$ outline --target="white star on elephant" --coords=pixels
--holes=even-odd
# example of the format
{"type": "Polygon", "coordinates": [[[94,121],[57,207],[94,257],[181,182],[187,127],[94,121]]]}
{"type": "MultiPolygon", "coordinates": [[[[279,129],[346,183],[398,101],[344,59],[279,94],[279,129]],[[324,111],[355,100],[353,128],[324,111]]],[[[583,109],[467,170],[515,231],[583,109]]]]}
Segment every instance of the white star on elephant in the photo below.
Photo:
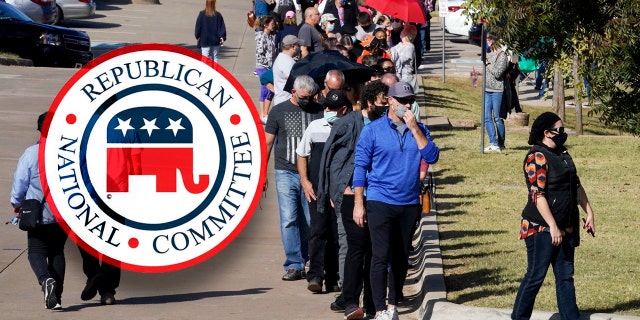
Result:
{"type": "Polygon", "coordinates": [[[129,130],[134,130],[134,129],[130,124],[131,118],[130,118],[125,121],[121,120],[123,119],[118,118],[119,125],[113,129],[116,130],[121,130],[124,138],[126,136],[126,132],[129,130]]]}
{"type": "Polygon", "coordinates": [[[153,130],[160,129],[160,128],[155,125],[155,123],[157,119],[154,119],[150,121],[145,118],[143,118],[145,124],[139,129],[146,130],[149,136],[150,137],[151,137],[153,130]]]}
{"type": "Polygon", "coordinates": [[[174,120],[170,118],[169,119],[170,125],[165,129],[170,130],[174,131],[173,132],[175,138],[176,137],[179,130],[183,130],[186,129],[182,126],[181,125],[182,118],[178,119],[179,120],[174,120]]]}

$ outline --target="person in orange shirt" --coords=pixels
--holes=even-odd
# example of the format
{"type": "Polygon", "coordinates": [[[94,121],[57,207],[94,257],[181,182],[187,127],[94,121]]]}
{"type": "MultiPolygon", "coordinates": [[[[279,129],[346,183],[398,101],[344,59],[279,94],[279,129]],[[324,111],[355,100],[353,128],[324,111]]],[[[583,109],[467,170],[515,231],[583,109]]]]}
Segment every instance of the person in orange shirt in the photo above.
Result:
{"type": "Polygon", "coordinates": [[[382,58],[392,59],[390,54],[387,39],[387,34],[385,30],[381,28],[377,28],[372,36],[368,36],[360,43],[364,49],[361,55],[357,60],[358,63],[362,63],[362,60],[365,56],[372,55],[382,58]]]}

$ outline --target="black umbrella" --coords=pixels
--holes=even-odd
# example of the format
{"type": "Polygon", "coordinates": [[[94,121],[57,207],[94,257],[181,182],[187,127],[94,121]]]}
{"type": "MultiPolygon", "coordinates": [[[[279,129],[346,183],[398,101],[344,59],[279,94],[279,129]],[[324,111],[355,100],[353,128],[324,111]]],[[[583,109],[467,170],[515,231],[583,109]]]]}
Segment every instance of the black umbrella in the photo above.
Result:
{"type": "Polygon", "coordinates": [[[352,61],[342,55],[339,51],[333,50],[326,50],[321,52],[315,52],[311,53],[301,60],[294,64],[291,71],[284,88],[284,91],[291,92],[295,78],[300,75],[309,75],[314,79],[319,86],[322,86],[325,78],[328,71],[336,69],[343,72],[347,83],[354,84],[363,83],[370,80],[371,75],[377,70],[352,61]]]}

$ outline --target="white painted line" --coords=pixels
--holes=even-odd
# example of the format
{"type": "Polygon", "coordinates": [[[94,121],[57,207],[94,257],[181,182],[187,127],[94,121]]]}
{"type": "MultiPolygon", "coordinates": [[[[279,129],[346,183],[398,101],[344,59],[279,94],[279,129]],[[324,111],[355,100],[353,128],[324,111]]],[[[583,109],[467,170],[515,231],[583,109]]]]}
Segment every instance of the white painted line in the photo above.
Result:
{"type": "Polygon", "coordinates": [[[0,78],[5,79],[11,79],[21,77],[22,75],[3,74],[0,74],[0,78]]]}

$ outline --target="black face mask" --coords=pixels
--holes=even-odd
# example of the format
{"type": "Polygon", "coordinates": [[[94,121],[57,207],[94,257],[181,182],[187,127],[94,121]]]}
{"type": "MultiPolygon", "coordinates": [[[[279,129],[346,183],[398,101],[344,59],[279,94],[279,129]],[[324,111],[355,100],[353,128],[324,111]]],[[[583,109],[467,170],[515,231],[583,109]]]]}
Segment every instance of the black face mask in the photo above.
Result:
{"type": "Polygon", "coordinates": [[[373,111],[368,113],[368,118],[372,121],[377,119],[383,116],[385,112],[388,108],[388,106],[380,106],[374,105],[374,107],[375,107],[373,111]]]}
{"type": "Polygon", "coordinates": [[[559,133],[555,135],[550,139],[556,144],[557,147],[562,147],[566,141],[568,137],[567,133],[559,133]]]}

